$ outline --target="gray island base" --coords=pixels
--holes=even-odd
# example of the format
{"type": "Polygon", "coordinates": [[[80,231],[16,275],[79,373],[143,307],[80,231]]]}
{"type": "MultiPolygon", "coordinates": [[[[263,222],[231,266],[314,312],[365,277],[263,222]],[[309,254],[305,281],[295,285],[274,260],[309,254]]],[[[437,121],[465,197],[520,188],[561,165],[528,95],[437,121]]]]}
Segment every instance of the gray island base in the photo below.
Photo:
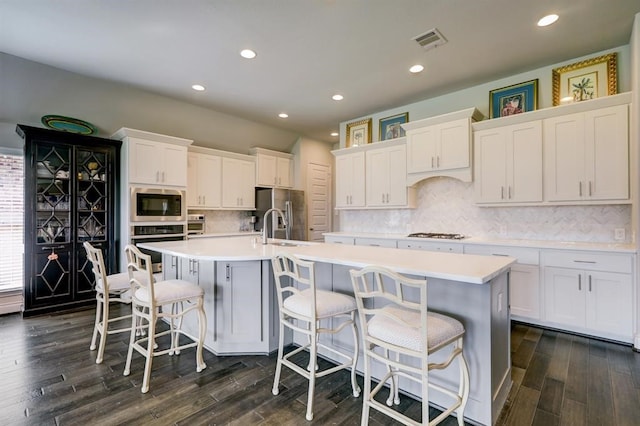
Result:
{"type": "MultiPolygon", "coordinates": [[[[428,280],[428,309],[450,315],[461,321],[466,329],[464,351],[469,366],[471,383],[469,399],[464,418],[473,423],[491,425],[495,423],[504,404],[511,385],[510,330],[508,299],[508,283],[510,266],[514,258],[427,252],[378,247],[345,246],[332,244],[300,242],[295,246],[281,246],[278,240],[270,240],[271,244],[263,245],[253,237],[203,238],[184,241],[140,244],[140,247],[163,253],[164,278],[181,277],[204,287],[207,322],[206,348],[217,354],[268,353],[276,349],[278,324],[274,287],[269,260],[277,253],[286,252],[317,263],[316,280],[320,288],[352,294],[349,270],[369,265],[385,266],[394,271],[428,280]]],[[[431,371],[428,379],[454,389],[458,381],[456,369],[449,371],[431,371]]],[[[347,349],[352,348],[353,340],[348,332],[327,337],[331,344],[347,349]]],[[[419,388],[408,381],[400,382],[403,391],[419,398],[419,388]]],[[[439,407],[449,402],[436,393],[432,393],[431,403],[439,407]]],[[[300,343],[301,336],[290,336],[292,343],[300,343]]],[[[382,373],[379,366],[372,375],[380,377],[382,373]]],[[[360,359],[357,370],[362,371],[363,363],[360,359]]],[[[323,353],[325,357],[331,359],[331,353],[323,353]]],[[[187,321],[183,327],[194,327],[187,321]]]]}

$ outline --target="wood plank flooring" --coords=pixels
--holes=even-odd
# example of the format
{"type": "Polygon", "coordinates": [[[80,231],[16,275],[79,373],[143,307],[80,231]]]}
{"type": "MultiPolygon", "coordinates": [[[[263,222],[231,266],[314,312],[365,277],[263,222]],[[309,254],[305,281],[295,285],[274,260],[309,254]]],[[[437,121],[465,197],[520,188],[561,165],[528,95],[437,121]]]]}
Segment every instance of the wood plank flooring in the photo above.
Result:
{"type": "MultiPolygon", "coordinates": [[[[0,316],[0,376],[2,391],[0,402],[0,425],[146,424],[163,425],[235,424],[240,425],[305,425],[307,380],[283,368],[280,394],[274,397],[271,392],[276,356],[249,356],[217,357],[205,351],[206,370],[196,374],[194,349],[186,350],[179,356],[162,356],[154,360],[149,394],[140,394],[143,365],[143,358],[135,353],[130,377],[122,376],[129,337],[125,334],[109,336],[103,364],[95,364],[96,352],[88,350],[92,331],[94,309],[25,319],[16,314],[0,316]]],[[[514,323],[512,330],[513,385],[506,405],[498,420],[499,425],[638,425],[640,417],[640,354],[633,352],[630,347],[514,323]]],[[[342,372],[317,380],[313,424],[360,425],[361,398],[351,397],[348,372],[342,372]]],[[[419,415],[419,402],[403,396],[401,410],[419,415]]],[[[370,425],[393,424],[388,418],[373,412],[370,425]]],[[[443,425],[458,424],[451,416],[443,425]]]]}

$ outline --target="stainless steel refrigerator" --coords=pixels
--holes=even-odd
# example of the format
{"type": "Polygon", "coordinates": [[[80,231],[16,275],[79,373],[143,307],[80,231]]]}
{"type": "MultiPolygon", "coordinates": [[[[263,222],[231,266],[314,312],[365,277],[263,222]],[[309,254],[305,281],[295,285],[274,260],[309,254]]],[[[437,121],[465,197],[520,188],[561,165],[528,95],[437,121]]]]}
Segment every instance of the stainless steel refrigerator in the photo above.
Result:
{"type": "Polygon", "coordinates": [[[268,188],[255,188],[256,213],[257,219],[254,228],[257,232],[263,230],[263,219],[265,212],[272,208],[279,208],[284,214],[289,227],[288,232],[281,217],[275,213],[271,213],[267,219],[268,238],[272,237],[281,239],[306,240],[306,209],[305,204],[304,191],[268,188]]]}

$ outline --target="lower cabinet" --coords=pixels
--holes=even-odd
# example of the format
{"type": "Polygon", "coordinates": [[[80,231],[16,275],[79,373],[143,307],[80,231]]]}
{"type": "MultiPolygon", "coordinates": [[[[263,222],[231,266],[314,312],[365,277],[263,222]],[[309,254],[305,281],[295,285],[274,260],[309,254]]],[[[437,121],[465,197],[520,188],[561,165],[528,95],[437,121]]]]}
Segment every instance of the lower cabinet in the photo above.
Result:
{"type": "Polygon", "coordinates": [[[403,240],[397,240],[397,248],[408,249],[430,251],[434,251],[456,253],[463,253],[463,244],[441,242],[425,241],[403,240]]]}
{"type": "Polygon", "coordinates": [[[572,331],[588,333],[602,337],[631,342],[633,337],[633,299],[632,256],[599,254],[588,255],[564,253],[560,256],[555,253],[549,253],[546,260],[547,264],[544,269],[545,313],[545,320],[572,331]]]}

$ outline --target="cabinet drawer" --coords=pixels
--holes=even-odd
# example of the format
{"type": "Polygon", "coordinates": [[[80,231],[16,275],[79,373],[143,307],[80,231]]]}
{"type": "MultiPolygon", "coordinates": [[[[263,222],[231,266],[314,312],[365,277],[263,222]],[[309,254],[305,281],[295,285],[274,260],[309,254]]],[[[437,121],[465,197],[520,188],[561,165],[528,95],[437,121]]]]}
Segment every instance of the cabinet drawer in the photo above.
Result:
{"type": "Polygon", "coordinates": [[[455,253],[463,254],[463,245],[454,243],[432,242],[427,242],[404,240],[399,240],[398,243],[398,248],[412,249],[416,250],[435,251],[455,253]]]}
{"type": "Polygon", "coordinates": [[[339,244],[354,245],[354,243],[355,239],[353,237],[339,236],[325,236],[325,243],[334,243],[339,244]]]}
{"type": "Polygon", "coordinates": [[[464,245],[464,254],[490,255],[499,256],[509,256],[517,259],[517,263],[522,264],[539,265],[539,250],[530,248],[513,247],[503,246],[471,245],[464,245]]]}
{"type": "Polygon", "coordinates": [[[376,246],[393,248],[397,248],[396,240],[392,239],[374,238],[355,238],[355,245],[366,246],[376,246]]]}
{"type": "Polygon", "coordinates": [[[584,269],[598,271],[606,271],[624,273],[632,273],[633,256],[625,254],[605,253],[597,253],[574,251],[570,251],[548,250],[543,252],[544,266],[551,266],[578,269],[584,269]]]}

